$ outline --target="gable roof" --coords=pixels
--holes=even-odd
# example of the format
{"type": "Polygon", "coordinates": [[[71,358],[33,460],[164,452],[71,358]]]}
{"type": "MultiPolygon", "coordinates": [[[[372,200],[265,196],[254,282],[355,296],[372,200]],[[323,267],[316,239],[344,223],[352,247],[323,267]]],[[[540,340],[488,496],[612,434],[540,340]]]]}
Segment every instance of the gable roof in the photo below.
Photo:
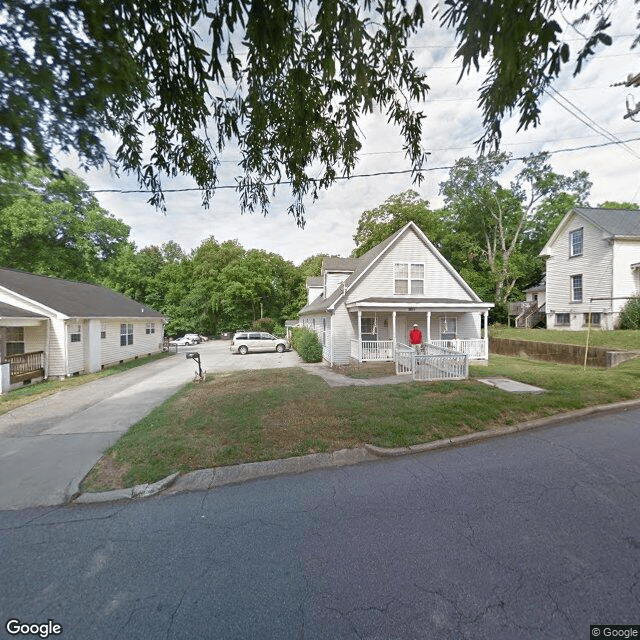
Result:
{"type": "Polygon", "coordinates": [[[593,208],[580,208],[573,209],[576,214],[586,219],[594,225],[613,236],[632,237],[640,237],[640,210],[615,209],[593,208]]]}
{"type": "Polygon", "coordinates": [[[324,280],[322,276],[309,276],[306,281],[306,284],[307,288],[322,287],[324,286],[324,280]]]}
{"type": "Polygon", "coordinates": [[[567,213],[558,225],[540,252],[539,256],[548,256],[550,247],[566,229],[571,218],[575,216],[596,227],[613,238],[640,238],[640,210],[616,209],[577,207],[567,213]]]}
{"type": "Polygon", "coordinates": [[[6,303],[0,302],[0,318],[44,318],[47,317],[6,303]]]}
{"type": "Polygon", "coordinates": [[[341,259],[346,265],[348,260],[353,265],[353,271],[336,290],[325,299],[321,296],[300,310],[300,315],[305,315],[317,312],[324,312],[331,308],[362,275],[406,232],[410,229],[422,240],[435,257],[440,259],[445,267],[472,297],[474,301],[481,302],[478,296],[444,258],[414,222],[409,222],[386,239],[358,258],[341,259]]]}
{"type": "Polygon", "coordinates": [[[0,286],[69,317],[117,317],[121,318],[134,317],[162,317],[162,313],[102,286],[60,279],[54,277],[38,275],[12,269],[0,268],[0,286]]]}

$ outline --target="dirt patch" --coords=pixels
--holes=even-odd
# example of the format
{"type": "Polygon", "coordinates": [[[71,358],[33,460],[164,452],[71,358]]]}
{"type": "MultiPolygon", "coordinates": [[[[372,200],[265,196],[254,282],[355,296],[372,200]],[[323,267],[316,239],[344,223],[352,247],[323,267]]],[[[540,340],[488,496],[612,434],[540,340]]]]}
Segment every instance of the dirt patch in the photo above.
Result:
{"type": "Polygon", "coordinates": [[[118,463],[111,454],[104,455],[81,484],[81,491],[87,491],[96,492],[115,489],[122,489],[126,486],[122,480],[131,467],[130,463],[118,463]]]}
{"type": "Polygon", "coordinates": [[[270,412],[263,417],[263,438],[276,448],[283,451],[289,451],[293,449],[306,439],[312,438],[321,440],[327,444],[330,449],[338,449],[356,445],[360,442],[350,433],[347,421],[336,415],[334,407],[328,405],[327,401],[322,398],[315,398],[304,403],[296,402],[287,403],[270,412]]]}

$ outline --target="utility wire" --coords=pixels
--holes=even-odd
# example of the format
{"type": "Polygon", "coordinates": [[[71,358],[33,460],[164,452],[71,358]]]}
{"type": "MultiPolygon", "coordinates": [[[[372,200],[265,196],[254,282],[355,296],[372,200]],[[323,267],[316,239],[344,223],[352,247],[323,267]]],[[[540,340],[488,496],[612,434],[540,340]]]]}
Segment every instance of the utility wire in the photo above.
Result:
{"type": "Polygon", "coordinates": [[[636,158],[640,160],[640,155],[633,150],[614,134],[591,118],[585,112],[554,88],[549,86],[549,90],[545,89],[545,93],[563,108],[576,118],[595,132],[603,136],[612,142],[621,144],[624,149],[636,158]]]}
{"type": "MultiPolygon", "coordinates": [[[[406,170],[373,172],[360,174],[354,174],[350,176],[336,176],[335,181],[343,181],[357,178],[361,178],[420,173],[425,173],[452,169],[456,165],[444,165],[446,166],[429,167],[423,168],[415,171],[410,169],[406,170]]],[[[640,141],[640,137],[623,140],[612,140],[608,142],[590,145],[585,145],[578,147],[567,148],[548,151],[551,156],[560,153],[577,151],[627,143],[630,142],[640,141]]],[[[123,194],[138,193],[153,193],[153,190],[143,189],[90,189],[86,192],[93,193],[119,193],[123,194]]],[[[188,188],[162,189],[163,193],[176,193],[202,191],[204,188],[196,187],[186,187],[188,188]]],[[[293,181],[283,181],[279,182],[267,182],[263,184],[266,187],[291,184],[293,181]]],[[[214,187],[213,190],[229,189],[238,189],[239,185],[219,185],[214,187]]],[[[510,158],[510,161],[523,161],[529,158],[529,155],[510,158]]],[[[319,179],[310,179],[310,182],[319,182],[319,179]]]]}

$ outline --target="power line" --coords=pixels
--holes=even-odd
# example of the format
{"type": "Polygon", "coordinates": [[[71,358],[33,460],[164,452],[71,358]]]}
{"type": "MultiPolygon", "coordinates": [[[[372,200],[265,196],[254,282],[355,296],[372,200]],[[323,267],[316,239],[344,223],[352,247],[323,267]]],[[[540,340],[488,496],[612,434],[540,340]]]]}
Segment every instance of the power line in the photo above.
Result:
{"type": "MultiPolygon", "coordinates": [[[[414,171],[410,169],[393,171],[385,171],[357,174],[349,176],[336,176],[335,181],[345,181],[358,178],[378,177],[382,176],[403,175],[418,173],[427,173],[452,169],[456,165],[443,165],[445,166],[429,167],[414,171]]],[[[614,145],[623,144],[630,142],[640,141],[640,137],[617,141],[615,140],[603,143],[554,150],[546,152],[552,155],[561,153],[578,151],[614,145]]],[[[118,193],[122,194],[141,193],[154,193],[154,190],[144,189],[88,189],[87,192],[92,193],[118,193]]],[[[187,187],[185,188],[174,188],[162,189],[163,193],[172,193],[195,192],[204,190],[203,188],[197,187],[187,187]]],[[[215,186],[212,190],[232,189],[236,190],[240,187],[237,185],[221,185],[215,186]]],[[[292,181],[283,181],[279,182],[269,182],[263,184],[266,187],[292,184],[292,181]]],[[[509,161],[523,161],[529,158],[529,155],[512,158],[509,161]]],[[[310,182],[319,182],[319,179],[310,179],[310,182]]]]}
{"type": "Polygon", "coordinates": [[[612,142],[620,144],[632,155],[640,160],[640,155],[629,147],[614,134],[591,118],[581,109],[558,91],[552,87],[549,87],[549,90],[545,89],[545,93],[572,115],[598,134],[603,136],[612,142]],[[560,98],[564,103],[557,99],[560,98]]]}

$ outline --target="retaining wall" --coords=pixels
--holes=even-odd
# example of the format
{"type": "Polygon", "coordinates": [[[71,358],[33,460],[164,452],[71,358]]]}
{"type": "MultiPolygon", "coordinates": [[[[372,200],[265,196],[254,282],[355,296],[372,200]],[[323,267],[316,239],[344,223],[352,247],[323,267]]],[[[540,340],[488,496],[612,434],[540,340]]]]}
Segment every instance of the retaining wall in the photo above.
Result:
{"type": "MultiPolygon", "coordinates": [[[[583,365],[585,357],[585,347],[567,344],[540,342],[500,338],[489,337],[489,347],[490,353],[522,357],[568,364],[583,365]]],[[[595,346],[588,349],[587,366],[603,368],[610,368],[640,355],[640,353],[595,346]]]]}

